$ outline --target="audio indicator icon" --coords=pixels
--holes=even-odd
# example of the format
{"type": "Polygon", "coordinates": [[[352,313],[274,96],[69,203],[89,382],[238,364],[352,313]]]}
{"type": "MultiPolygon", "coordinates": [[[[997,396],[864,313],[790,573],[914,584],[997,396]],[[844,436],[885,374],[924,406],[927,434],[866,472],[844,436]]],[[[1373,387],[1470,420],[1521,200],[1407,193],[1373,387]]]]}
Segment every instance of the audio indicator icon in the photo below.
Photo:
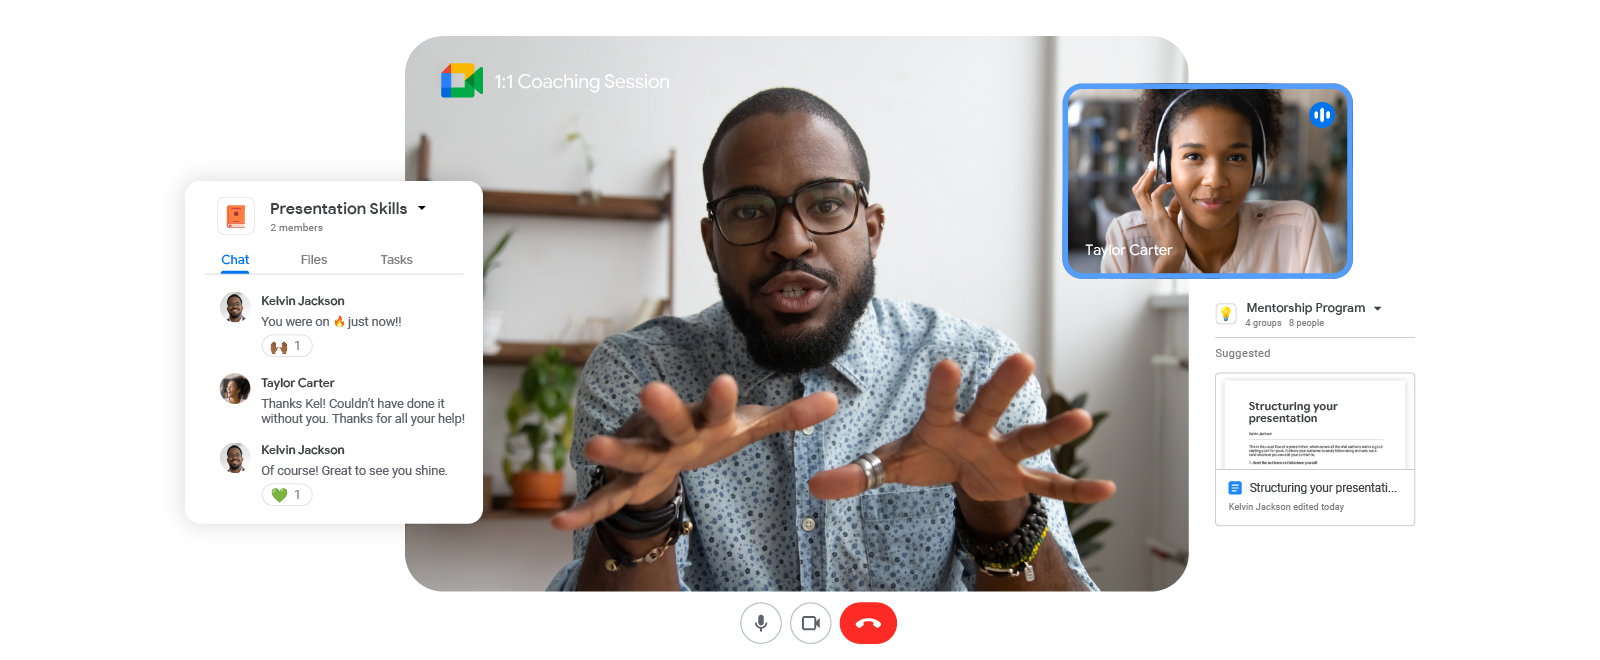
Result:
{"type": "Polygon", "coordinates": [[[1335,112],[1332,106],[1325,102],[1319,102],[1312,106],[1308,114],[1309,119],[1314,126],[1318,128],[1325,128],[1332,124],[1335,119],[1335,112]]]}

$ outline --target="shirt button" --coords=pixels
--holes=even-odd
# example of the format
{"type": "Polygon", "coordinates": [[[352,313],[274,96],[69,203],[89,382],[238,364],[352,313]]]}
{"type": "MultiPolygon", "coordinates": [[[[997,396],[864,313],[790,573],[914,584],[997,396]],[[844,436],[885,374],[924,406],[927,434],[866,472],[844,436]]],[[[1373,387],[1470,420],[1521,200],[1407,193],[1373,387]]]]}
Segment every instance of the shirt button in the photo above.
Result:
{"type": "Polygon", "coordinates": [[[813,530],[815,527],[815,522],[813,518],[808,517],[803,520],[802,525],[803,530],[808,532],[813,530]]]}
{"type": "Polygon", "coordinates": [[[802,434],[809,436],[814,433],[814,426],[809,426],[802,429],[802,434]]]}

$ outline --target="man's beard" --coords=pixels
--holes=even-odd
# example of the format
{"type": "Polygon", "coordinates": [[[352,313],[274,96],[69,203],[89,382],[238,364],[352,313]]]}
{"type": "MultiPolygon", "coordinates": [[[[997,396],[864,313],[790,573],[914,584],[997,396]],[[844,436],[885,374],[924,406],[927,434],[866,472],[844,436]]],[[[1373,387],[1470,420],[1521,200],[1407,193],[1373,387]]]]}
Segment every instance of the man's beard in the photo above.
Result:
{"type": "MultiPolygon", "coordinates": [[[[734,324],[745,337],[749,355],[756,365],[782,373],[797,373],[829,364],[847,349],[854,329],[874,294],[875,267],[869,258],[854,289],[842,293],[844,299],[834,318],[828,319],[822,329],[796,337],[770,335],[763,326],[763,321],[730,289],[719,273],[718,278],[719,292],[734,324]]],[[[835,271],[818,269],[798,261],[789,261],[779,265],[765,277],[751,283],[748,291],[752,297],[759,295],[759,288],[782,272],[801,271],[820,278],[836,289],[839,278],[835,271]]],[[[807,318],[806,314],[774,313],[775,318],[783,325],[797,323],[807,318]]]]}

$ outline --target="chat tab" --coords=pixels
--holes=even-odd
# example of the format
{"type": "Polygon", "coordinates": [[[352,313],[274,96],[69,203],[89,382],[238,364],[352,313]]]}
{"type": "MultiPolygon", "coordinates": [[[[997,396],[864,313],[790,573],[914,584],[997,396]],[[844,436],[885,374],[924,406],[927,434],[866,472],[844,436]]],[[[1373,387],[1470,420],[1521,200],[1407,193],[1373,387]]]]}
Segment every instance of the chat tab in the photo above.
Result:
{"type": "Polygon", "coordinates": [[[196,182],[186,192],[184,271],[184,465],[186,514],[195,523],[469,523],[482,511],[481,253],[482,191],[472,182],[196,182]]]}

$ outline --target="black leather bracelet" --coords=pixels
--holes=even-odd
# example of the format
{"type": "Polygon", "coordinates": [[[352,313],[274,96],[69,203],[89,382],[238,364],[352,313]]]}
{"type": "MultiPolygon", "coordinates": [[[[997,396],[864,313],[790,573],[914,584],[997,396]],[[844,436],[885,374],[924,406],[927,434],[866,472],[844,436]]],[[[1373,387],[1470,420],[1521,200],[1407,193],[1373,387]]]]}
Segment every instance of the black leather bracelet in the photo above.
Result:
{"type": "MultiPolygon", "coordinates": [[[[693,524],[687,517],[686,494],[681,477],[676,482],[677,490],[672,499],[664,506],[656,509],[640,511],[630,511],[624,508],[597,523],[593,537],[609,557],[605,565],[607,570],[612,572],[641,563],[652,563],[666,554],[682,536],[692,532],[693,524]],[[613,536],[636,540],[656,537],[663,533],[667,534],[663,545],[651,550],[641,557],[631,557],[614,543],[613,536]]],[[[591,477],[591,487],[586,498],[604,484],[604,468],[597,465],[591,477]]]]}
{"type": "MultiPolygon", "coordinates": [[[[681,478],[676,480],[676,492],[673,498],[661,507],[649,510],[630,510],[624,507],[598,523],[601,528],[617,536],[630,539],[642,539],[655,537],[667,532],[674,526],[674,522],[682,519],[685,508],[684,490],[681,478]]],[[[592,475],[589,496],[605,483],[605,474],[603,466],[597,466],[592,475]]]]}
{"type": "Polygon", "coordinates": [[[1018,529],[1000,540],[981,542],[975,539],[960,509],[959,502],[955,506],[956,528],[957,538],[969,557],[973,559],[977,569],[987,575],[1008,577],[1025,576],[1029,582],[1034,580],[1034,573],[1031,565],[1048,533],[1048,515],[1039,496],[1030,494],[1030,505],[1018,529]]]}

